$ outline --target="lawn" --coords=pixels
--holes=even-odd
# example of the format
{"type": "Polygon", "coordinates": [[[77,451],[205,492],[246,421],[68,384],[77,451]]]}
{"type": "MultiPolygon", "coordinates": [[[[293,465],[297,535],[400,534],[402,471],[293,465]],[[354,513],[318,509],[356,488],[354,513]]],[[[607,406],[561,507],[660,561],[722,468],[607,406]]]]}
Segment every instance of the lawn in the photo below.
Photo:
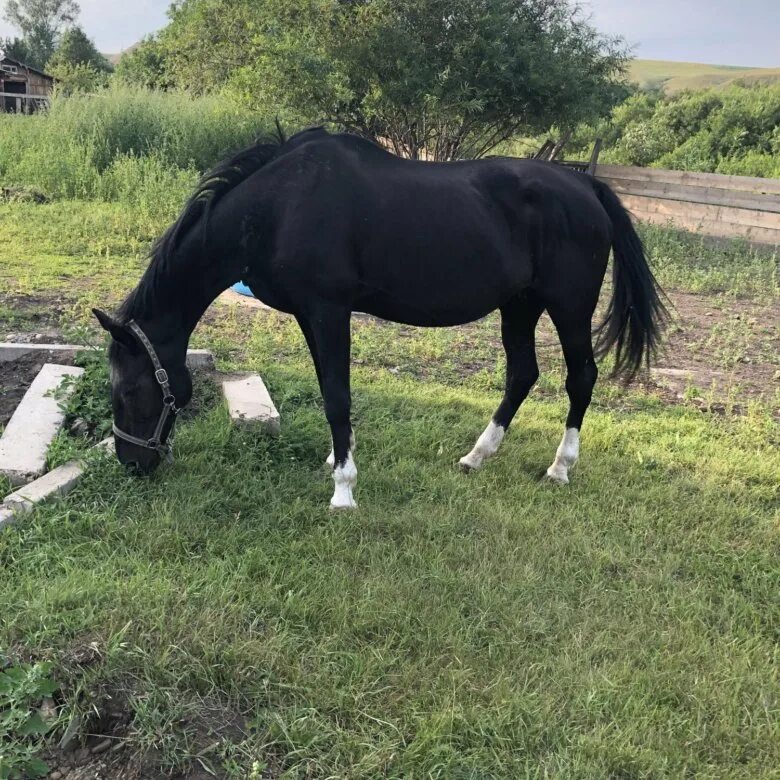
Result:
{"type": "MultiPolygon", "coordinates": [[[[328,432],[304,341],[288,318],[218,305],[195,334],[215,352],[221,370],[261,370],[283,416],[281,437],[231,427],[210,374],[197,377],[197,403],[179,428],[176,463],[149,480],[132,479],[110,459],[96,459],[77,491],[0,536],[0,645],[9,661],[52,661],[62,734],[70,723],[89,745],[90,734],[110,735],[123,748],[113,755],[127,777],[183,776],[325,778],[772,778],[780,765],[778,498],[780,440],[772,391],[746,399],[733,385],[740,406],[715,415],[644,384],[633,391],[601,381],[583,431],[582,459],[566,489],[539,481],[555,452],[566,413],[560,359],[546,331],[542,343],[543,375],[497,457],[478,474],[464,476],[456,468],[498,403],[503,370],[494,317],[469,328],[429,332],[355,319],[353,387],[359,510],[346,514],[329,513],[328,432]]],[[[46,206],[0,205],[2,248],[0,329],[81,328],[92,302],[116,302],[140,273],[144,251],[163,218],[110,204],[63,202],[46,206]]],[[[777,316],[777,258],[741,247],[711,248],[655,230],[646,234],[672,291],[703,296],[715,313],[739,299],[777,316]]],[[[82,445],[59,441],[55,461],[82,445]]]]}

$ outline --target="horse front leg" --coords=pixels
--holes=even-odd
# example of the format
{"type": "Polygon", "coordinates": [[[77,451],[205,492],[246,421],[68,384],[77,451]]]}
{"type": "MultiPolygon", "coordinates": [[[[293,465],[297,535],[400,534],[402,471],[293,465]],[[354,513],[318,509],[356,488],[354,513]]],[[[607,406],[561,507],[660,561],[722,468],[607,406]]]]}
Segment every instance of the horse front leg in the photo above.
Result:
{"type": "Polygon", "coordinates": [[[311,336],[310,346],[318,371],[325,408],[326,417],[331,428],[333,447],[333,476],[335,488],[330,505],[332,509],[351,509],[357,506],[353,493],[357,480],[357,471],[352,454],[353,442],[350,414],[351,410],[350,375],[350,321],[351,313],[349,309],[328,304],[320,306],[306,318],[306,327],[311,336]]]}

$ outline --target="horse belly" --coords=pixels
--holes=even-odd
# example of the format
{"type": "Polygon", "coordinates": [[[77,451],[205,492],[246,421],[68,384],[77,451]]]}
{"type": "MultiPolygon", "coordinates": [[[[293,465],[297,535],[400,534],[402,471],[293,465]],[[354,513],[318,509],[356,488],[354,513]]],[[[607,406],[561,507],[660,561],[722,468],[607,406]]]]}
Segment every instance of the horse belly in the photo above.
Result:
{"type": "Polygon", "coordinates": [[[506,248],[489,241],[475,241],[473,237],[450,236],[433,245],[421,246],[410,241],[397,242],[391,253],[383,252],[369,266],[363,263],[360,309],[381,318],[411,325],[441,327],[457,325],[473,321],[489,314],[530,283],[530,266],[506,248]]]}

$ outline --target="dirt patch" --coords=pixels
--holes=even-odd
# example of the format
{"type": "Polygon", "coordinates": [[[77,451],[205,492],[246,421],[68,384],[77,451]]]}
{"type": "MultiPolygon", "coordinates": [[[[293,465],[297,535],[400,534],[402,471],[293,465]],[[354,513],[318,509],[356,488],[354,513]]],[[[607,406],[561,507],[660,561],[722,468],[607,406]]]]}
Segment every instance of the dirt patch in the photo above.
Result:
{"type": "Polygon", "coordinates": [[[60,296],[0,295],[0,341],[9,341],[21,343],[41,341],[49,343],[63,343],[67,341],[62,334],[61,324],[68,301],[60,296]]]}
{"type": "Polygon", "coordinates": [[[780,301],[758,302],[751,300],[704,296],[673,292],[670,297],[674,307],[674,320],[667,333],[663,350],[650,374],[653,383],[671,390],[679,398],[709,400],[718,403],[758,399],[771,403],[780,389],[780,301]]]}
{"type": "MultiPolygon", "coordinates": [[[[0,428],[7,424],[30,384],[46,362],[53,362],[48,353],[44,355],[29,354],[11,361],[0,362],[0,428]]],[[[73,365],[73,356],[58,355],[56,359],[57,364],[73,365]]]]}

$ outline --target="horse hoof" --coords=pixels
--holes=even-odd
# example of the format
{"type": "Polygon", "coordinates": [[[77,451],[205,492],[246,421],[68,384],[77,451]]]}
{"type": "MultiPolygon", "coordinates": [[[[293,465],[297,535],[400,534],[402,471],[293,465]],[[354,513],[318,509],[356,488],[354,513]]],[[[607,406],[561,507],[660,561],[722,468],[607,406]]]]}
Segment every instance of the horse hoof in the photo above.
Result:
{"type": "Polygon", "coordinates": [[[541,481],[559,485],[569,485],[569,480],[566,471],[557,469],[550,467],[541,481]]]}
{"type": "Polygon", "coordinates": [[[339,504],[331,502],[329,507],[331,512],[336,512],[356,510],[358,505],[354,500],[349,503],[339,504]]]}
{"type": "Polygon", "coordinates": [[[459,460],[459,465],[461,469],[464,473],[471,473],[477,471],[481,468],[481,465],[470,459],[469,456],[465,456],[459,460]]]}

